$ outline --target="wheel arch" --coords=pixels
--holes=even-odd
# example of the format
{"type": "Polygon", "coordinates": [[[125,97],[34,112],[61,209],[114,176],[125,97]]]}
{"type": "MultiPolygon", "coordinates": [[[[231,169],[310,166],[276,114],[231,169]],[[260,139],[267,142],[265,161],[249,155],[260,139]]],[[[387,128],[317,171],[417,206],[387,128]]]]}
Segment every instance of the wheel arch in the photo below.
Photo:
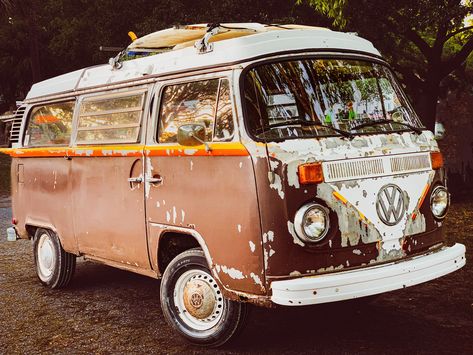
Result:
{"type": "Polygon", "coordinates": [[[157,254],[158,271],[162,275],[169,264],[177,255],[187,250],[195,248],[200,248],[203,250],[209,269],[212,270],[213,263],[207,246],[201,235],[194,231],[172,230],[166,230],[161,233],[158,243],[157,254]]]}
{"type": "Polygon", "coordinates": [[[25,229],[28,235],[28,239],[33,239],[38,229],[45,229],[50,231],[54,233],[58,238],[61,245],[65,251],[75,255],[79,257],[80,254],[74,242],[76,241],[68,240],[62,235],[57,230],[53,224],[35,221],[31,220],[27,220],[25,224],[25,229]]]}

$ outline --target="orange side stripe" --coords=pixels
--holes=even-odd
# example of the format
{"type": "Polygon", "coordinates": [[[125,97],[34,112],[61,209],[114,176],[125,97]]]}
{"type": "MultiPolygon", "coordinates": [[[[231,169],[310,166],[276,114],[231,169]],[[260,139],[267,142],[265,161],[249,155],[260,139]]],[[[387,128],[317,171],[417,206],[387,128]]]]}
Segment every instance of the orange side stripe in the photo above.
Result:
{"type": "Polygon", "coordinates": [[[145,155],[150,156],[248,156],[249,154],[245,147],[240,143],[209,143],[211,150],[206,152],[204,145],[187,147],[179,145],[158,146],[150,147],[146,147],[145,151],[145,155]]]}
{"type": "Polygon", "coordinates": [[[20,157],[18,158],[27,157],[63,157],[67,155],[68,148],[64,147],[59,148],[50,147],[46,148],[14,148],[2,149],[0,152],[10,155],[12,157],[20,157]]]}
{"type": "Polygon", "coordinates": [[[95,146],[83,146],[71,148],[61,147],[56,148],[52,147],[44,148],[12,148],[0,149],[0,153],[8,154],[13,157],[63,157],[67,156],[76,157],[137,157],[142,156],[143,152],[148,156],[248,156],[249,154],[245,147],[240,143],[210,143],[211,151],[207,152],[203,145],[197,146],[187,147],[179,145],[163,145],[146,147],[142,145],[123,146],[119,145],[95,146]]]}

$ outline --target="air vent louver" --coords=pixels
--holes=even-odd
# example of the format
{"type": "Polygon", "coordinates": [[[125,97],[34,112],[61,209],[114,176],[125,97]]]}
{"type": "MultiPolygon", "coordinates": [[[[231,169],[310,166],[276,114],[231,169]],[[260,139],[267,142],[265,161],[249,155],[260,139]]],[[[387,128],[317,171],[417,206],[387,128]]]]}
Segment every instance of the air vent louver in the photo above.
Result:
{"type": "Polygon", "coordinates": [[[19,143],[20,137],[20,133],[22,120],[24,112],[25,112],[26,106],[20,106],[17,110],[15,114],[15,116],[12,122],[10,137],[10,144],[14,144],[19,143]]]}

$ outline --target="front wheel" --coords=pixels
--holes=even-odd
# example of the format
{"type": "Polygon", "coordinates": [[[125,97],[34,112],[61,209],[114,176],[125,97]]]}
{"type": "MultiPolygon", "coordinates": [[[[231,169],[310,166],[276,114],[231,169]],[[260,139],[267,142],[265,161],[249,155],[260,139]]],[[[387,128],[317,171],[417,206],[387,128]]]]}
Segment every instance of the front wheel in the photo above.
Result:
{"type": "Polygon", "coordinates": [[[164,273],[161,283],[160,294],[161,304],[166,321],[182,336],[192,343],[213,347],[222,345],[238,332],[243,325],[246,313],[246,304],[228,300],[224,298],[218,285],[212,276],[203,253],[202,249],[191,249],[180,254],[170,262],[164,273]]]}
{"type": "Polygon", "coordinates": [[[33,247],[36,272],[39,279],[42,284],[52,289],[66,287],[69,283],[74,273],[76,264],[76,255],[67,252],[63,249],[59,239],[56,234],[49,230],[38,228],[35,234],[33,247]]]}

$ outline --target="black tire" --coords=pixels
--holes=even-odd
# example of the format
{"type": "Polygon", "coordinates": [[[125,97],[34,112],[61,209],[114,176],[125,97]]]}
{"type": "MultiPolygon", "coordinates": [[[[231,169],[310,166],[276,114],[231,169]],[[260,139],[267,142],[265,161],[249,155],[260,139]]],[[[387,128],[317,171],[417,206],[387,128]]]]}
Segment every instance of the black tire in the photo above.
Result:
{"type": "Polygon", "coordinates": [[[215,347],[223,345],[238,333],[243,326],[246,316],[246,304],[225,299],[210,272],[203,251],[199,249],[190,249],[180,254],[171,261],[163,275],[160,290],[160,297],[163,313],[168,324],[189,342],[203,346],[215,347]],[[190,312],[197,313],[205,312],[195,316],[190,312]],[[193,296],[197,297],[195,301],[193,296]]]}
{"type": "Polygon", "coordinates": [[[33,250],[35,267],[38,278],[42,284],[52,289],[62,288],[68,285],[71,280],[75,270],[76,264],[76,255],[66,252],[62,247],[59,239],[56,234],[49,230],[40,228],[36,232],[34,238],[33,250]]]}

